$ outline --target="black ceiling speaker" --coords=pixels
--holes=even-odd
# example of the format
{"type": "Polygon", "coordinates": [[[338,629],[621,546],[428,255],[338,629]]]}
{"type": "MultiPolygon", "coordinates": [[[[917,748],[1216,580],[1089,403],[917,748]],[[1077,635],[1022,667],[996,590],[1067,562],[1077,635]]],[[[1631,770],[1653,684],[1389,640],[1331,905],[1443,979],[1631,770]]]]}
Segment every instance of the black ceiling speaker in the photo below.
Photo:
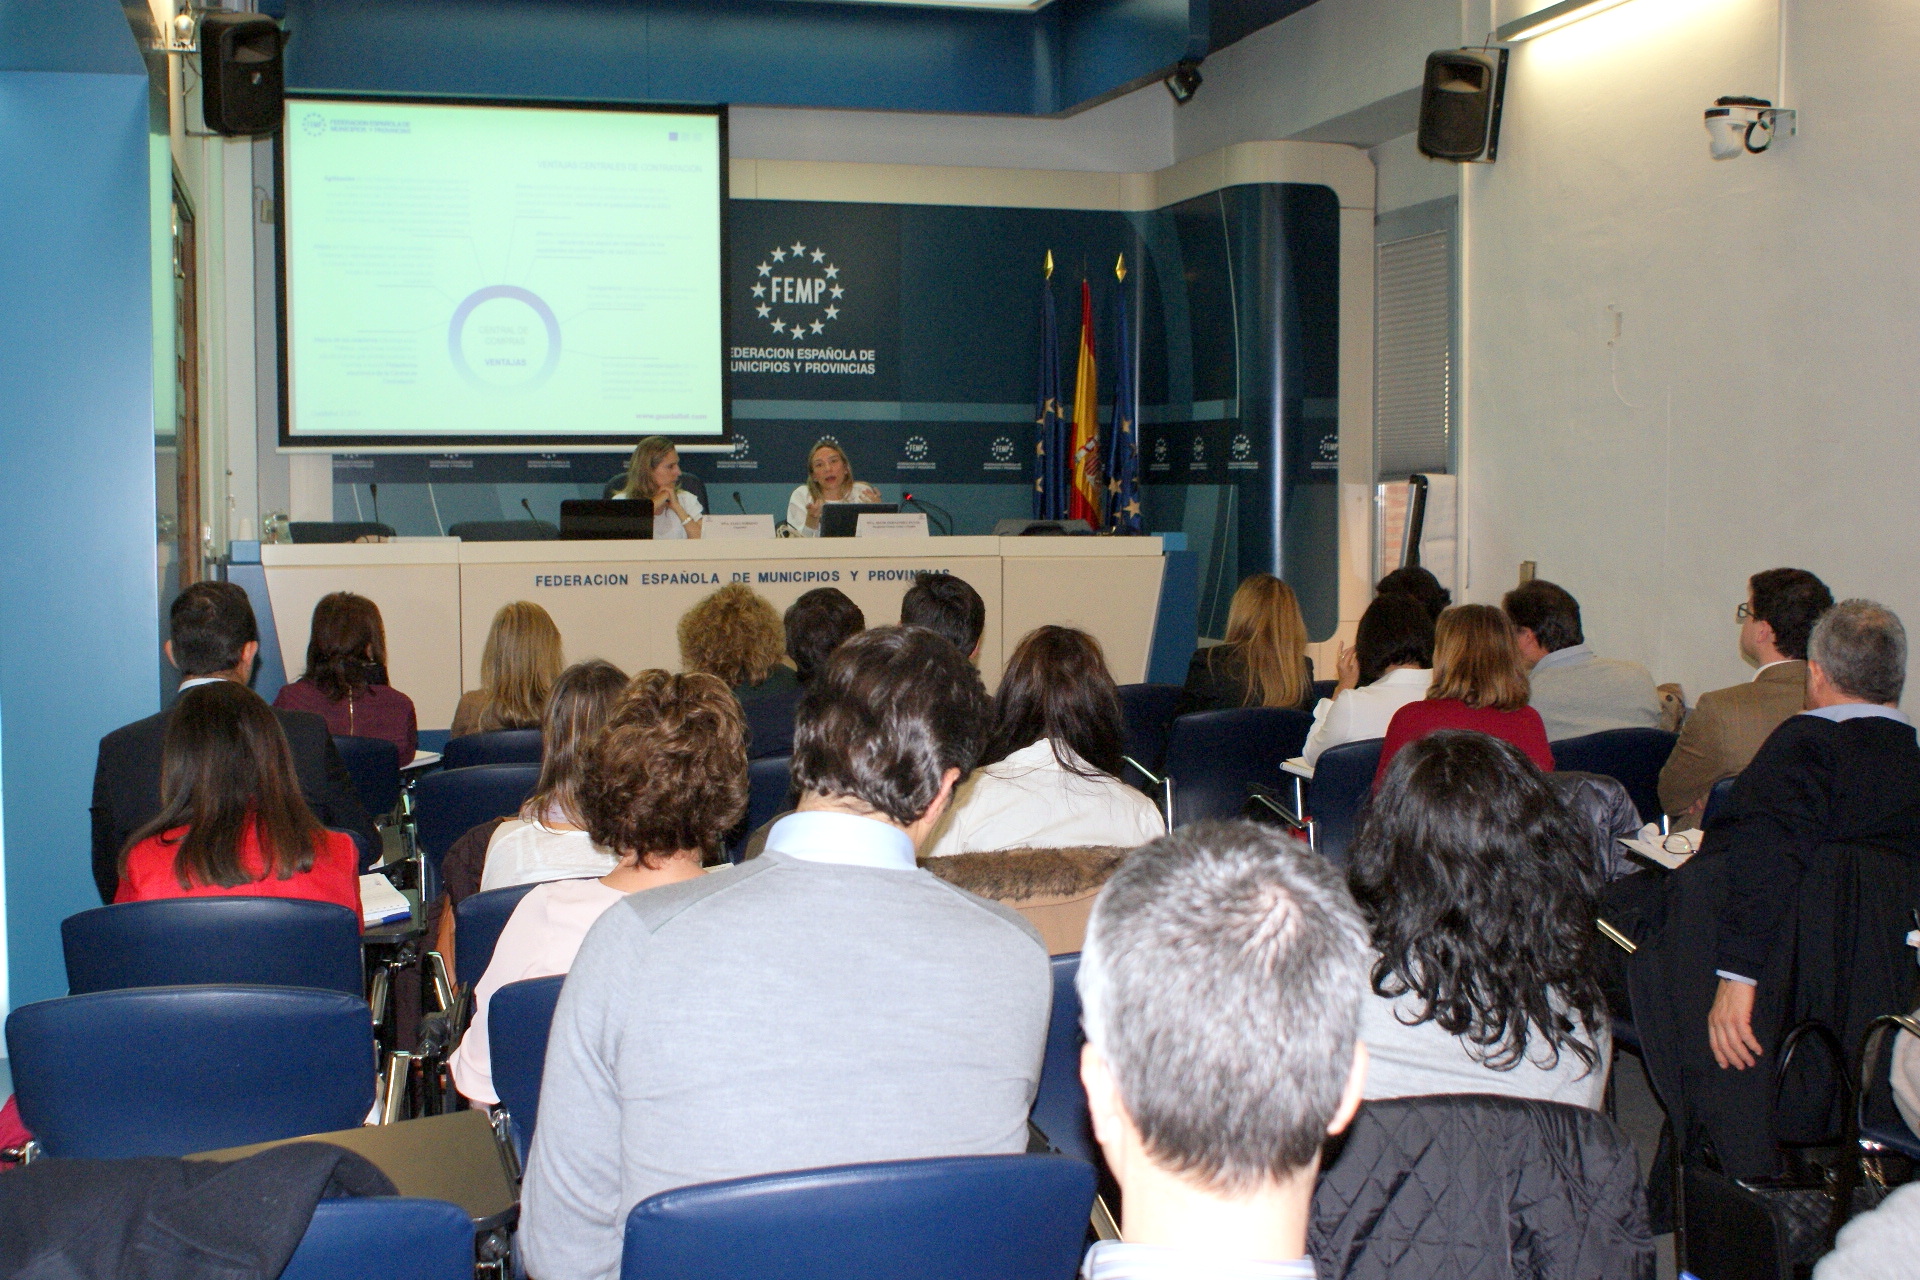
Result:
{"type": "Polygon", "coordinates": [[[1417,143],[1420,151],[1429,157],[1456,162],[1493,161],[1496,157],[1508,58],[1506,49],[1465,48],[1434,52],[1428,56],[1422,88],[1417,143]]]}
{"type": "Polygon", "coordinates": [[[208,128],[222,135],[243,136],[272,133],[280,127],[283,113],[284,76],[282,62],[283,32],[274,19],[251,13],[209,13],[200,20],[200,44],[203,115],[208,128]]]}

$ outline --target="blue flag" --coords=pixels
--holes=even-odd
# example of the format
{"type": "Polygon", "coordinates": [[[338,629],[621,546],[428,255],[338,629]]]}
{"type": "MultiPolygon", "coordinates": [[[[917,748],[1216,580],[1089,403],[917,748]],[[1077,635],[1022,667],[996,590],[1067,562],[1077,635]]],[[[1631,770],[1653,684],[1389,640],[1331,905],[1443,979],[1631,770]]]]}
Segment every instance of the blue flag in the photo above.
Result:
{"type": "Polygon", "coordinates": [[[1061,381],[1056,311],[1051,286],[1053,263],[1050,250],[1046,262],[1040,310],[1040,353],[1038,386],[1036,396],[1036,458],[1033,511],[1034,519],[1059,519],[1065,516],[1070,444],[1070,425],[1061,417],[1061,381]]]}
{"type": "Polygon", "coordinates": [[[1116,265],[1116,274],[1122,285],[1116,292],[1115,343],[1115,394],[1107,475],[1107,529],[1114,534],[1138,534],[1142,532],[1140,493],[1140,437],[1138,423],[1138,398],[1135,371],[1135,352],[1132,345],[1123,257],[1116,265]]]}

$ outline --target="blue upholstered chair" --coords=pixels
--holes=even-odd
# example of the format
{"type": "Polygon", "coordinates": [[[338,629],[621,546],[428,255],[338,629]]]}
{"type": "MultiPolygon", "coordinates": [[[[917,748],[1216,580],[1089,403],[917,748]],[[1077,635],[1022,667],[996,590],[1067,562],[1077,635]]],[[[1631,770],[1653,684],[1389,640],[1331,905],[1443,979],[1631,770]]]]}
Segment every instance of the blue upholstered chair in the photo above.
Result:
{"type": "Polygon", "coordinates": [[[355,912],[334,903],[263,897],[161,899],[102,906],[68,917],[61,926],[69,995],[119,989],[199,984],[253,984],[326,989],[364,999],[365,987],[359,922],[355,912]]]}
{"type": "Polygon", "coordinates": [[[1099,1164],[1100,1154],[1091,1130],[1087,1098],[1080,1077],[1081,1049],[1085,1039],[1081,1023],[1081,1004],[1075,983],[1080,959],[1078,952],[1052,956],[1053,999],[1041,1074],[1030,1118],[1058,1151],[1091,1164],[1099,1164]]]}
{"type": "Polygon", "coordinates": [[[1609,730],[1551,743],[1556,770],[1589,772],[1614,777],[1624,785],[1638,809],[1643,823],[1660,821],[1661,811],[1657,790],[1660,771],[1671,753],[1678,736],[1671,732],[1647,727],[1609,730]]]}
{"type": "Polygon", "coordinates": [[[471,828],[494,818],[515,814],[538,783],[539,764],[488,764],[455,769],[445,769],[421,779],[414,789],[417,838],[431,877],[427,897],[437,896],[441,861],[452,844],[471,828]]]}
{"type": "Polygon", "coordinates": [[[1255,784],[1278,790],[1285,780],[1280,763],[1301,753],[1312,724],[1311,716],[1298,710],[1274,708],[1245,708],[1197,713],[1175,718],[1169,730],[1164,772],[1173,781],[1173,825],[1178,827],[1209,818],[1233,818],[1241,813],[1255,784]]]}
{"type": "Polygon", "coordinates": [[[451,770],[481,765],[504,764],[541,764],[543,757],[543,741],[541,729],[500,730],[469,734],[449,739],[442,754],[442,769],[451,770]]]}
{"type": "Polygon", "coordinates": [[[174,986],[110,991],[38,1002],[15,1009],[6,1021],[6,1040],[21,1117],[49,1156],[95,1158],[170,1156],[356,1127],[364,1121],[375,1100],[374,1031],[366,999],[332,991],[264,986],[174,986]]]}
{"type": "Polygon", "coordinates": [[[1710,789],[1701,824],[1703,829],[1710,824],[1724,807],[1730,797],[1738,775],[1717,780],[1710,789]]]}
{"type": "Polygon", "coordinates": [[[737,863],[743,858],[748,836],[788,806],[791,795],[791,755],[776,755],[748,761],[749,789],[747,811],[736,839],[729,841],[727,852],[730,861],[737,863]]]}
{"type": "Polygon", "coordinates": [[[1382,739],[1367,739],[1336,745],[1323,752],[1316,760],[1314,776],[1307,790],[1307,809],[1313,819],[1317,851],[1337,866],[1345,866],[1347,848],[1356,832],[1361,809],[1369,797],[1383,745],[1382,739]]]}
{"type": "MultiPolygon", "coordinates": [[[[1168,735],[1183,689],[1180,685],[1143,683],[1118,686],[1118,690],[1126,728],[1126,756],[1158,776],[1164,769],[1168,735]]],[[[1125,780],[1140,786],[1147,780],[1131,776],[1125,780]]]]}
{"type": "Polygon", "coordinates": [[[352,780],[356,792],[369,813],[378,818],[391,813],[399,803],[402,788],[398,750],[392,742],[384,739],[353,736],[334,735],[333,743],[352,780]]]}
{"type": "Polygon", "coordinates": [[[489,1057],[493,1086],[509,1118],[512,1135],[523,1169],[537,1121],[542,1074],[552,1020],[564,979],[561,975],[523,980],[508,984],[495,991],[488,1008],[489,1057]]]}
{"type": "Polygon", "coordinates": [[[445,1201],[406,1197],[330,1198],[319,1201],[307,1231],[281,1275],[281,1280],[472,1280],[474,1273],[474,1225],[464,1209],[445,1201]]]}
{"type": "Polygon", "coordinates": [[[626,1224],[621,1280],[708,1280],[721,1276],[776,1280],[1071,1280],[1077,1273],[1094,1194],[1095,1170],[1083,1161],[1055,1155],[990,1155],[850,1165],[689,1186],[657,1194],[633,1207],[626,1224]]]}
{"type": "Polygon", "coordinates": [[[481,979],[489,963],[501,932],[520,902],[536,885],[528,883],[472,894],[455,905],[456,922],[455,979],[459,985],[471,988],[481,979]]]}

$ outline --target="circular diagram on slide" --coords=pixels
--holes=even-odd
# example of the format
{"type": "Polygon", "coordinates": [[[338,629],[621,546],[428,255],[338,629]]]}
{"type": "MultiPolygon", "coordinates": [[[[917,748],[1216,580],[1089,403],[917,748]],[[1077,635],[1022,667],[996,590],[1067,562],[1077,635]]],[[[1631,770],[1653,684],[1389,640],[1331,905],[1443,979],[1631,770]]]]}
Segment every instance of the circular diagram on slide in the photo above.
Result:
{"type": "Polygon", "coordinates": [[[560,328],[552,310],[535,292],[516,286],[496,285],[480,288],[465,298],[453,312],[448,335],[449,357],[466,381],[480,388],[505,391],[532,389],[549,379],[561,354],[560,328]]]}

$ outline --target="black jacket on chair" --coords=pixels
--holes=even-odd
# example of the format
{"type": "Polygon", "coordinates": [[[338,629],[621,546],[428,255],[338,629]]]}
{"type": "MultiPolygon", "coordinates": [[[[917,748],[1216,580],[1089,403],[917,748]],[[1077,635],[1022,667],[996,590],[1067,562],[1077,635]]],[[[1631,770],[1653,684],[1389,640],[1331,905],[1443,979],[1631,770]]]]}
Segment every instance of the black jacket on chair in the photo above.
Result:
{"type": "MultiPolygon", "coordinates": [[[[1221,644],[1197,649],[1191,657],[1182,695],[1176,707],[1176,716],[1209,711],[1236,709],[1250,705],[1250,682],[1245,662],[1237,645],[1221,644]]],[[[1312,712],[1317,702],[1313,694],[1314,670],[1311,658],[1302,658],[1304,680],[1302,697],[1295,709],[1312,712]]]]}
{"type": "Polygon", "coordinates": [[[1322,1280],[1653,1280],[1655,1255],[1636,1153],[1626,1136],[1602,1114],[1582,1108],[1546,1101],[1482,1095],[1439,1095],[1370,1101],[1362,1107],[1337,1150],[1330,1150],[1312,1201],[1308,1251],[1322,1280]]]}
{"type": "MultiPolygon", "coordinates": [[[[103,903],[111,903],[118,887],[119,855],[132,834],[160,813],[161,758],[169,709],[111,732],[100,741],[91,808],[93,874],[103,903]]],[[[289,743],[301,792],[318,819],[327,828],[354,833],[368,849],[378,850],[382,841],[357,793],[322,718],[311,713],[274,709],[289,743]]]]}

